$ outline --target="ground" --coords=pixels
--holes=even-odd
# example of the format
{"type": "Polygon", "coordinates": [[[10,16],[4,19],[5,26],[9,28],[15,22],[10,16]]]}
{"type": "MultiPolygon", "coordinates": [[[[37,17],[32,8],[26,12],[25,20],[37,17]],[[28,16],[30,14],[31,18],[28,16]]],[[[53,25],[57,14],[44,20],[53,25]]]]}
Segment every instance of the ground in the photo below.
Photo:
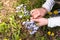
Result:
{"type": "MultiPolygon", "coordinates": [[[[18,17],[18,15],[19,13],[14,12],[16,11],[16,7],[20,5],[21,4],[25,4],[27,6],[27,10],[29,10],[29,11],[35,8],[40,8],[45,1],[46,0],[0,0],[0,40],[60,40],[59,36],[60,38],[60,27],[50,28],[46,26],[44,27],[39,28],[37,32],[33,35],[30,35],[28,31],[22,24],[22,22],[26,20],[27,19],[29,19],[25,17],[21,19],[18,17]]],[[[47,18],[51,16],[49,14],[48,13],[45,17],[47,18]]],[[[56,8],[55,6],[53,9],[52,12],[54,9],[55,8],[56,8]]]]}

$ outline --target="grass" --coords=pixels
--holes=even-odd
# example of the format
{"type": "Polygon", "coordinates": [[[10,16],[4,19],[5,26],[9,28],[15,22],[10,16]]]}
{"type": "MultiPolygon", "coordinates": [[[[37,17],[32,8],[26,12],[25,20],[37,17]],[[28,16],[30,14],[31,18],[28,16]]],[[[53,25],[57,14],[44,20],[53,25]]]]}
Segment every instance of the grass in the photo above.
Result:
{"type": "MultiPolygon", "coordinates": [[[[37,32],[38,33],[33,34],[35,35],[30,35],[27,29],[25,27],[24,29],[24,25],[23,27],[21,23],[26,20],[30,18],[27,18],[27,16],[22,18],[21,20],[18,16],[20,14],[21,16],[21,13],[16,13],[15,11],[17,6],[19,6],[21,4],[25,4],[27,6],[27,10],[29,10],[29,11],[35,8],[40,8],[45,1],[46,0],[0,0],[0,40],[56,40],[54,39],[59,40],[60,40],[59,36],[58,36],[60,32],[60,27],[50,28],[47,27],[47,26],[39,28],[37,32]],[[53,31],[54,34],[55,35],[51,36],[53,31]],[[49,34],[48,31],[49,32],[51,32],[50,36],[49,34]]],[[[47,14],[45,17],[47,17],[47,18],[51,16],[47,14]]],[[[55,6],[52,11],[56,8],[55,6]]],[[[23,15],[23,14],[22,13],[22,15],[23,15]]]]}

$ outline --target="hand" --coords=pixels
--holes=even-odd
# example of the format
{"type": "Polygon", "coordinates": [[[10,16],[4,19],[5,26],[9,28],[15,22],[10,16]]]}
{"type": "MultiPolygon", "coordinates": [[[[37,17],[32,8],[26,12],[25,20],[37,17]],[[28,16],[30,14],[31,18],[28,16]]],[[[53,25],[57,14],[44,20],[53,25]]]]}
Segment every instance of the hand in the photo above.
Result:
{"type": "Polygon", "coordinates": [[[31,10],[31,12],[30,13],[33,18],[42,17],[46,14],[47,10],[44,8],[40,8],[36,9],[31,10]]]}
{"type": "Polygon", "coordinates": [[[44,18],[40,18],[34,19],[32,18],[30,19],[38,23],[39,26],[43,26],[48,24],[48,19],[44,18]]]}

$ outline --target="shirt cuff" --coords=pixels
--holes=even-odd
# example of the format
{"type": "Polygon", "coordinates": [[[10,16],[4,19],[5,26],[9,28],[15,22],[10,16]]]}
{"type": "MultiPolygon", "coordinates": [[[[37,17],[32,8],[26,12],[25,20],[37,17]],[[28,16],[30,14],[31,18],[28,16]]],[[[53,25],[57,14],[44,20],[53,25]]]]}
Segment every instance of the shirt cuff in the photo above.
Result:
{"type": "Polygon", "coordinates": [[[53,6],[54,6],[55,2],[54,0],[46,0],[46,1],[42,6],[44,9],[45,7],[47,11],[50,12],[51,11],[53,6]]]}
{"type": "Polygon", "coordinates": [[[48,27],[54,28],[52,27],[60,26],[60,17],[58,16],[59,17],[48,18],[48,27]]]}

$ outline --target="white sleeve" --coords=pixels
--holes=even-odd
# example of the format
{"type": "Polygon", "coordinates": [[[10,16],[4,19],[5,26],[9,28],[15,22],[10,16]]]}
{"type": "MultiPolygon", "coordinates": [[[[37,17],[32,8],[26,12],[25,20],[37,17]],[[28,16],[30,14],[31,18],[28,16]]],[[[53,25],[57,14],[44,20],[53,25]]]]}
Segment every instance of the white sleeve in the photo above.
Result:
{"type": "Polygon", "coordinates": [[[60,26],[60,16],[56,17],[48,18],[48,27],[52,27],[51,28],[53,27],[60,26]]]}
{"type": "Polygon", "coordinates": [[[42,7],[47,9],[48,12],[51,11],[53,6],[54,6],[55,2],[54,0],[46,0],[46,1],[42,6],[42,7]]]}

